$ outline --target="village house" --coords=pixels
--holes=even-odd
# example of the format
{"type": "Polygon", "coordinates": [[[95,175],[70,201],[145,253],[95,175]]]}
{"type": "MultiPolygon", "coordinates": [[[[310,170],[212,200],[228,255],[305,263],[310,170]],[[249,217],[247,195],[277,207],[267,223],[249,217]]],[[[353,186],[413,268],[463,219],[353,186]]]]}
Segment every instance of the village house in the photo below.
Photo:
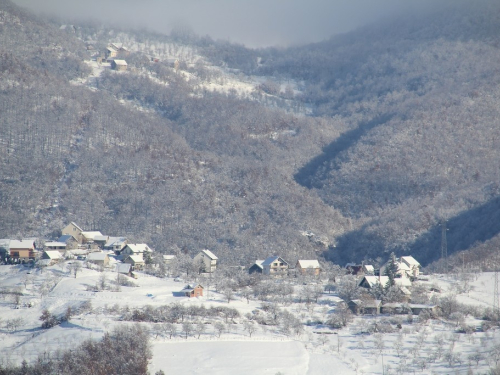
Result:
{"type": "Polygon", "coordinates": [[[420,272],[420,268],[421,266],[419,262],[411,256],[402,256],[400,261],[408,267],[409,269],[408,273],[410,277],[412,277],[416,278],[419,276],[420,272]]]}
{"type": "Polygon", "coordinates": [[[108,266],[110,261],[108,256],[109,255],[103,252],[93,252],[88,254],[86,260],[91,263],[104,267],[108,266]]]}
{"type": "Polygon", "coordinates": [[[367,314],[376,315],[380,314],[382,304],[382,300],[369,300],[363,301],[359,299],[349,301],[348,306],[351,311],[356,315],[360,315],[367,314]]]}
{"type": "Polygon", "coordinates": [[[66,234],[59,237],[59,239],[55,242],[64,243],[66,246],[66,250],[78,248],[79,244],[77,240],[73,235],[66,234]]]}
{"type": "Polygon", "coordinates": [[[248,272],[250,274],[257,273],[262,274],[263,272],[263,268],[262,263],[265,261],[263,260],[256,260],[254,264],[253,265],[249,267],[248,272]]]}
{"type": "Polygon", "coordinates": [[[145,259],[146,254],[152,255],[150,254],[154,251],[151,250],[147,244],[142,243],[138,244],[127,244],[120,254],[125,257],[131,255],[138,256],[142,259],[145,259]]]}
{"type": "Polygon", "coordinates": [[[82,236],[83,238],[82,243],[94,243],[94,238],[97,236],[102,236],[102,233],[99,231],[84,231],[82,232],[82,236]]]}
{"type": "Polygon", "coordinates": [[[318,276],[320,273],[321,269],[318,260],[298,260],[296,264],[296,268],[298,272],[303,275],[311,275],[318,276]]]}
{"type": "MultiPolygon", "coordinates": [[[[380,286],[384,288],[388,285],[389,281],[389,276],[374,276],[366,275],[360,280],[359,286],[365,288],[370,289],[375,288],[380,286]]],[[[396,286],[405,287],[411,287],[412,284],[410,279],[406,277],[398,278],[394,280],[396,286]]]]}
{"type": "Polygon", "coordinates": [[[375,271],[373,265],[369,265],[352,263],[347,263],[345,267],[347,273],[353,275],[357,276],[370,275],[374,275],[375,271]]]}
{"type": "Polygon", "coordinates": [[[115,59],[111,61],[111,68],[114,70],[119,71],[123,71],[127,70],[128,65],[126,61],[124,60],[119,59],[115,59]]]}
{"type": "Polygon", "coordinates": [[[66,252],[67,248],[67,244],[63,242],[48,241],[50,242],[45,242],[44,247],[45,250],[56,250],[63,254],[66,252]]]}
{"type": "Polygon", "coordinates": [[[100,248],[103,249],[105,245],[108,241],[110,237],[106,235],[95,235],[93,239],[95,245],[100,248]]]}
{"type": "Polygon", "coordinates": [[[35,259],[36,255],[35,243],[33,239],[26,239],[24,240],[10,240],[9,247],[9,256],[13,259],[20,262],[24,262],[35,259]]]}
{"type": "Polygon", "coordinates": [[[197,297],[202,297],[203,295],[203,287],[199,284],[195,286],[188,285],[178,293],[182,295],[190,298],[197,297]]]}
{"type": "Polygon", "coordinates": [[[127,263],[117,263],[115,269],[117,273],[131,277],[135,277],[134,276],[132,272],[132,265],[127,263]]]}
{"type": "Polygon", "coordinates": [[[44,251],[41,258],[42,260],[46,260],[48,261],[46,265],[51,265],[55,264],[61,260],[63,259],[59,251],[55,250],[47,250],[45,251],[44,251]]]}
{"type": "Polygon", "coordinates": [[[263,274],[268,275],[282,275],[287,273],[289,267],[288,263],[278,256],[271,256],[264,260],[262,264],[263,270],[263,274]]]}
{"type": "Polygon", "coordinates": [[[218,257],[213,254],[210,250],[204,249],[193,258],[194,262],[199,268],[198,273],[212,273],[216,270],[218,257]]]}
{"type": "Polygon", "coordinates": [[[162,257],[165,265],[169,265],[173,263],[176,258],[176,255],[163,255],[162,257]]]}
{"type": "MultiPolygon", "coordinates": [[[[79,227],[76,223],[72,222],[62,229],[61,234],[64,235],[69,235],[73,236],[78,243],[79,244],[83,243],[83,229],[79,227]]],[[[59,240],[59,242],[65,242],[60,240],[59,240]]]]}
{"type": "Polygon", "coordinates": [[[109,237],[107,241],[103,247],[104,250],[110,250],[114,251],[116,255],[120,255],[122,251],[127,245],[128,241],[125,237],[109,237]]]}
{"type": "MultiPolygon", "coordinates": [[[[397,262],[398,271],[397,272],[396,277],[417,278],[420,273],[420,267],[421,267],[420,263],[411,256],[403,256],[397,262]]],[[[385,275],[385,271],[389,263],[389,261],[384,264],[384,265],[380,267],[380,275],[385,275]]]]}
{"type": "Polygon", "coordinates": [[[141,257],[143,256],[135,255],[128,255],[123,261],[123,263],[126,263],[131,265],[132,270],[140,270],[144,267],[145,263],[143,258],[141,257]]]}
{"type": "Polygon", "coordinates": [[[118,49],[113,45],[108,45],[105,50],[105,58],[107,59],[116,57],[118,53],[118,49]]]}

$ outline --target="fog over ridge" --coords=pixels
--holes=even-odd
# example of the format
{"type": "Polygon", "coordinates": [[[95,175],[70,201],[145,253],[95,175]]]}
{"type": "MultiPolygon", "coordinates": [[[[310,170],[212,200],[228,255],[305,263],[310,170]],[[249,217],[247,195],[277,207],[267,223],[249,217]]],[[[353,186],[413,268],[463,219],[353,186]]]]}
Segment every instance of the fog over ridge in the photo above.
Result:
{"type": "Polygon", "coordinates": [[[33,10],[72,19],[96,19],[105,23],[144,28],[168,34],[173,27],[181,25],[190,28],[197,34],[244,44],[249,47],[259,47],[279,45],[283,46],[321,41],[335,34],[346,32],[383,17],[409,11],[420,11],[449,1],[447,0],[353,0],[193,0],[178,1],[166,0],[88,0],[84,2],[69,0],[12,0],[17,4],[33,10]]]}

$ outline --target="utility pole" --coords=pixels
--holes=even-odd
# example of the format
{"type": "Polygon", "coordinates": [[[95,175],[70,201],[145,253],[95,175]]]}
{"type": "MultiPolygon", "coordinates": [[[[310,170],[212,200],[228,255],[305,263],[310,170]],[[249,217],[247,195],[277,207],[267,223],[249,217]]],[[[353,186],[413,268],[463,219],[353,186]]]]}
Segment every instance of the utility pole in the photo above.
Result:
{"type": "Polygon", "coordinates": [[[495,267],[494,278],[493,307],[495,315],[495,319],[498,320],[499,318],[500,311],[499,296],[499,272],[497,267],[495,267]]]}
{"type": "Polygon", "coordinates": [[[443,218],[441,222],[442,231],[441,246],[441,258],[444,264],[445,272],[446,274],[448,271],[447,250],[447,241],[446,230],[447,232],[446,224],[446,220],[443,218]]]}

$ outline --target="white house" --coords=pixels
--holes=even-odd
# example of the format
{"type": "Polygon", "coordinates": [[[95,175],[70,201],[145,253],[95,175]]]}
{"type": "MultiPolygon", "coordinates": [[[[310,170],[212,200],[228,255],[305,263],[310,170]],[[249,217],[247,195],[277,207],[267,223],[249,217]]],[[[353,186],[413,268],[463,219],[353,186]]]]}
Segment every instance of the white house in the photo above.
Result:
{"type": "Polygon", "coordinates": [[[278,256],[273,256],[266,258],[262,264],[263,270],[263,274],[268,275],[274,275],[285,274],[287,271],[289,267],[288,263],[278,256]]]}
{"type": "Polygon", "coordinates": [[[144,259],[145,254],[147,253],[151,254],[153,252],[152,251],[147,244],[142,243],[140,244],[127,244],[123,250],[121,251],[121,255],[125,256],[124,257],[132,255],[139,256],[144,259]]]}
{"type": "Polygon", "coordinates": [[[218,257],[213,254],[210,250],[206,249],[204,249],[194,257],[194,262],[195,264],[200,266],[199,268],[199,272],[201,273],[203,272],[207,272],[211,273],[215,271],[216,270],[218,257]]]}
{"type": "Polygon", "coordinates": [[[419,262],[414,258],[411,256],[402,256],[401,259],[401,263],[405,264],[409,269],[409,276],[414,277],[418,277],[420,272],[420,268],[421,266],[419,262]]]}
{"type": "MultiPolygon", "coordinates": [[[[83,229],[73,222],[72,222],[62,229],[61,234],[64,235],[70,235],[74,237],[76,241],[80,244],[83,242],[83,229]]],[[[63,242],[65,241],[61,241],[59,242],[63,242]]]]}

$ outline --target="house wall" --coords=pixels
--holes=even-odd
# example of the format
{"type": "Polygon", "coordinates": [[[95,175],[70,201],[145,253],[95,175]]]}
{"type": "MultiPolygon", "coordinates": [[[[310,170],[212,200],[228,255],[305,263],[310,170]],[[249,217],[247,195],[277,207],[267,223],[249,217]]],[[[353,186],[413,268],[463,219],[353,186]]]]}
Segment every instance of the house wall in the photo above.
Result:
{"type": "Polygon", "coordinates": [[[80,244],[83,242],[83,238],[82,231],[78,228],[72,223],[71,223],[66,226],[66,227],[62,229],[62,234],[65,235],[72,235],[80,244]]]}
{"type": "Polygon", "coordinates": [[[320,273],[320,269],[318,268],[303,268],[298,265],[298,268],[301,274],[304,275],[311,275],[318,276],[320,273]]]}
{"type": "Polygon", "coordinates": [[[205,268],[205,272],[209,272],[211,273],[215,271],[216,269],[217,264],[217,260],[213,260],[209,257],[201,252],[200,252],[193,259],[196,265],[197,263],[201,261],[204,263],[205,268]]]}
{"type": "Polygon", "coordinates": [[[198,297],[203,296],[203,289],[198,287],[195,287],[193,291],[191,297],[198,297]]]}
{"type": "Polygon", "coordinates": [[[10,257],[21,260],[26,260],[33,259],[35,258],[34,251],[31,249],[11,249],[10,252],[10,257]]]}

